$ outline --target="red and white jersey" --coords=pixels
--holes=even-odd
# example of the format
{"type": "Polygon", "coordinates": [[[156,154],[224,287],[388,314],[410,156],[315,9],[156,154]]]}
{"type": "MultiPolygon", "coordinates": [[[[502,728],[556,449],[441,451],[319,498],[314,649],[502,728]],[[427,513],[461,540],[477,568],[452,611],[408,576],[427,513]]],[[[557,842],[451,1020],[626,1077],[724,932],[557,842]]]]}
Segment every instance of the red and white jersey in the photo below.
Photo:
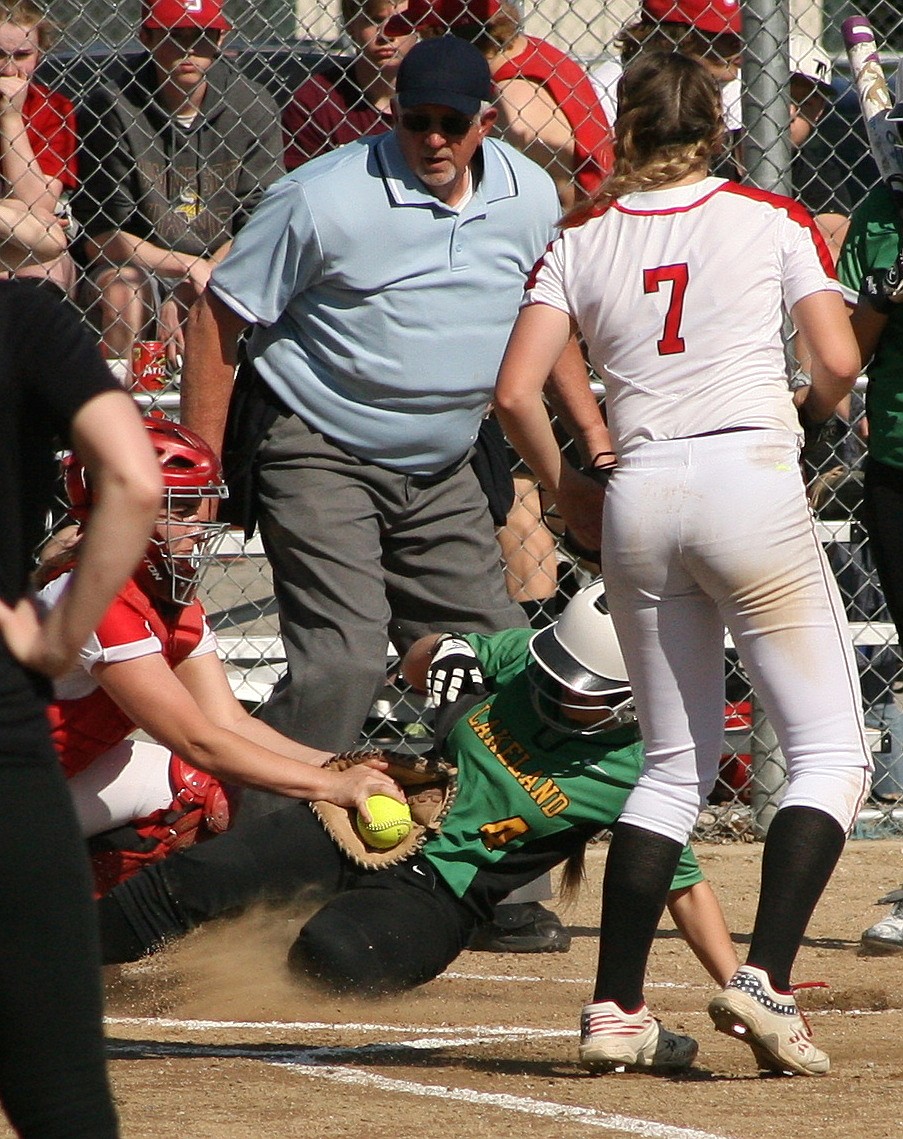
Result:
{"type": "Polygon", "coordinates": [[[583,333],[592,365],[605,383],[607,416],[616,451],[649,440],[672,439],[731,427],[748,426],[800,430],[791,395],[782,331],[785,316],[801,298],[823,290],[840,291],[829,254],[808,213],[791,199],[710,177],[691,185],[627,195],[582,223],[563,230],[531,274],[524,303],[543,303],[571,314],[583,333]]]}
{"type": "MultiPolygon", "coordinates": [[[[67,778],[84,769],[95,759],[132,733],[136,726],[91,675],[96,664],[131,660],[160,653],[172,668],[190,657],[196,657],[216,651],[216,638],[208,626],[202,605],[196,600],[186,607],[166,607],[162,612],[134,580],[130,580],[114,600],[96,631],[81,650],[78,663],[70,672],[54,680],[54,698],[47,710],[53,739],[67,778]]],[[[65,574],[48,585],[38,594],[42,604],[51,609],[67,586],[69,575],[65,574]]]]}

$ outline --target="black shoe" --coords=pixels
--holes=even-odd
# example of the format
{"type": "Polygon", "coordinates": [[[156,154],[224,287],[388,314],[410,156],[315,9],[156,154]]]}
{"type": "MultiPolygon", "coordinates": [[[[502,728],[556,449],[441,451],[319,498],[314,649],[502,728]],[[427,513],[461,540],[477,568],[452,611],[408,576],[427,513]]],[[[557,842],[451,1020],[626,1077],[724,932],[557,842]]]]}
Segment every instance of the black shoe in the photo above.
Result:
{"type": "Polygon", "coordinates": [[[477,927],[473,932],[467,947],[471,950],[501,953],[541,953],[568,952],[572,937],[561,923],[557,915],[536,902],[515,904],[502,904],[497,907],[492,920],[477,927]]]}

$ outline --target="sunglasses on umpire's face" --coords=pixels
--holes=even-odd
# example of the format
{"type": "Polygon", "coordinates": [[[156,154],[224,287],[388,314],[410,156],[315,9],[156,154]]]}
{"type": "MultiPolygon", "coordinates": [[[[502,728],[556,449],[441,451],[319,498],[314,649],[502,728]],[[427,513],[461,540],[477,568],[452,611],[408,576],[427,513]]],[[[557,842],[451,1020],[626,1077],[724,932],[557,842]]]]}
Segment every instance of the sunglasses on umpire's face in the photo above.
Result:
{"type": "Polygon", "coordinates": [[[475,119],[458,112],[450,111],[437,115],[416,111],[403,111],[400,116],[400,121],[403,128],[410,133],[438,133],[449,140],[461,139],[465,136],[475,123],[475,119]]]}

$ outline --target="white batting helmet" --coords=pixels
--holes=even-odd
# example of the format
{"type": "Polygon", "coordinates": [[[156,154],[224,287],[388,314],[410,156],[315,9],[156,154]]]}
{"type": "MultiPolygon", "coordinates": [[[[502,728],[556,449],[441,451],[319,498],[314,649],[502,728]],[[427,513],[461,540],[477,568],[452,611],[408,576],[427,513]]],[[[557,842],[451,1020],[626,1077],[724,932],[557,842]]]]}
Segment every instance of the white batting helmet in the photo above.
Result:
{"type": "Polygon", "coordinates": [[[586,586],[573,597],[554,624],[536,633],[529,643],[533,659],[527,671],[533,705],[543,722],[559,731],[589,735],[630,723],[635,719],[634,703],[625,665],[612,620],[604,603],[604,584],[600,581],[586,586]],[[598,715],[586,721],[587,711],[595,711],[598,715]]]}

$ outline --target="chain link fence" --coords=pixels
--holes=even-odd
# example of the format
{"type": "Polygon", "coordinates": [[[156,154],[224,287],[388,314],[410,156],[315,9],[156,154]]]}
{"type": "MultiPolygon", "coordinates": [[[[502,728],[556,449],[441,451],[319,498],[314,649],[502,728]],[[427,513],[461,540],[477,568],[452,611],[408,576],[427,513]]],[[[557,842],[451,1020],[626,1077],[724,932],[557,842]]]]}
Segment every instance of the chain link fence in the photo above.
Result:
{"type": "MultiPolygon", "coordinates": [[[[207,232],[205,248],[193,243],[206,195],[227,184],[237,200],[247,138],[232,125],[215,160],[228,170],[219,183],[175,160],[166,165],[148,141],[148,154],[134,157],[143,177],[131,199],[134,172],[86,152],[91,141],[80,136],[73,163],[61,156],[55,167],[31,141],[60,201],[56,212],[71,214],[69,267],[58,280],[94,327],[125,382],[143,381],[143,404],[178,415],[178,358],[172,350],[165,364],[155,344],[178,341],[178,323],[204,278],[193,277],[187,262],[210,255],[229,236],[228,225],[207,232]],[[183,252],[184,272],[163,263],[148,294],[142,283],[119,274],[113,289],[99,271],[105,232],[115,222],[142,241],[156,242],[152,205],[141,199],[159,181],[170,200],[157,210],[164,233],[176,179],[184,241],[171,231],[162,244],[183,252]]],[[[839,245],[847,217],[876,181],[840,37],[840,22],[857,11],[871,19],[891,82],[903,47],[903,17],[895,0],[850,5],[840,0],[744,0],[745,42],[740,79],[724,87],[738,177],[795,195],[825,220],[826,234],[839,245]],[[800,73],[814,81],[799,86],[800,73]]],[[[866,715],[878,766],[873,799],[859,821],[862,833],[887,833],[898,827],[897,800],[903,798],[903,719],[898,698],[903,670],[895,632],[884,607],[859,515],[865,430],[862,390],[858,390],[832,432],[806,459],[821,536],[845,599],[863,685],[866,715]]],[[[227,0],[226,13],[233,27],[222,45],[222,61],[247,79],[252,99],[242,112],[260,142],[278,136],[277,166],[283,168],[280,117],[302,82],[322,73],[360,83],[359,54],[372,29],[395,10],[388,0],[320,4],[297,0],[259,0],[253,5],[227,0]]],[[[232,534],[206,577],[204,598],[222,644],[234,690],[252,708],[263,702],[285,668],[267,563],[255,538],[246,545],[232,534]]],[[[69,99],[80,113],[106,88],[145,67],[141,2],[56,0],[46,10],[58,33],[52,45],[42,31],[36,79],[69,99]]],[[[700,822],[700,834],[707,839],[756,839],[767,824],[783,783],[783,763],[734,652],[728,644],[725,752],[719,783],[700,822]]],[[[518,508],[500,534],[511,595],[537,612],[558,605],[598,572],[592,560],[575,550],[528,477],[517,475],[518,508]]],[[[623,31],[638,21],[634,0],[543,0],[523,11],[522,30],[548,41],[583,64],[608,111],[625,41],[623,31]]],[[[386,684],[365,727],[366,739],[414,748],[427,746],[430,714],[419,697],[396,682],[397,661],[388,645],[386,684]]],[[[3,76],[15,74],[15,46],[1,38],[5,19],[29,31],[40,16],[22,1],[0,6],[0,59],[7,61],[3,76]]],[[[174,129],[159,104],[151,117],[160,133],[174,129]]],[[[258,188],[249,184],[236,211],[252,205],[258,188]]],[[[388,119],[377,112],[372,129],[386,129],[388,119]]],[[[9,194],[20,191],[2,165],[9,194]]],[[[180,0],[190,10],[202,0],[180,0]]],[[[349,140],[333,123],[337,141],[349,140]]],[[[109,258],[122,261],[120,245],[109,258]]]]}

